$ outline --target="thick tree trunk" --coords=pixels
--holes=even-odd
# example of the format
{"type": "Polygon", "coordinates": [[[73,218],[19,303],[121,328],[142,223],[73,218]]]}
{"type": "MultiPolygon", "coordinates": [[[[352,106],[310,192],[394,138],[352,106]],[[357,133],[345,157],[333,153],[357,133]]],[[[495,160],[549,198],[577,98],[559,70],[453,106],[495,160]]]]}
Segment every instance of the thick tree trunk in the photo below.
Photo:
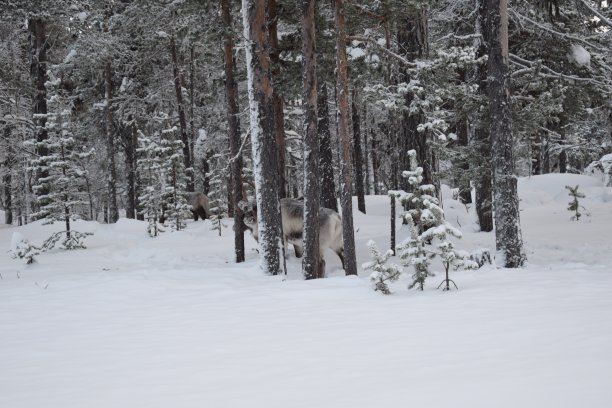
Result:
{"type": "MultiPolygon", "coordinates": [[[[475,208],[477,213],[479,225],[482,232],[489,232],[493,230],[492,191],[491,162],[491,140],[489,130],[486,124],[488,120],[488,115],[483,115],[475,129],[474,134],[475,149],[478,151],[479,167],[475,180],[475,208]]],[[[489,30],[487,26],[488,21],[486,15],[486,0],[478,0],[479,13],[477,21],[476,32],[482,35],[477,48],[477,58],[481,58],[489,53],[489,30]]],[[[477,78],[479,86],[479,90],[483,99],[486,98],[488,86],[487,81],[488,72],[487,67],[483,62],[478,66],[477,73],[477,78]]]]}
{"type": "Polygon", "coordinates": [[[107,221],[110,223],[116,223],[119,218],[117,203],[116,183],[117,183],[115,156],[115,138],[113,130],[112,95],[112,71],[111,62],[109,59],[105,65],[104,73],[105,81],[105,119],[106,141],[106,150],[108,162],[108,173],[107,188],[109,212],[107,221]]]}
{"type": "Polygon", "coordinates": [[[325,269],[324,260],[320,258],[319,239],[319,211],[320,203],[319,180],[319,145],[317,129],[317,88],[316,63],[315,10],[315,0],[301,0],[302,16],[302,28],[304,67],[303,77],[305,122],[304,127],[304,232],[303,240],[304,244],[304,257],[302,263],[303,273],[306,279],[320,278],[324,277],[325,269]]]}
{"type": "Polygon", "coordinates": [[[333,156],[330,126],[327,91],[327,86],[324,82],[321,87],[321,92],[318,93],[318,102],[317,106],[318,114],[318,129],[320,148],[320,163],[319,167],[321,178],[321,207],[329,208],[338,211],[335,186],[335,178],[333,162],[333,156]]]}
{"type": "MultiPolygon", "coordinates": [[[[49,46],[47,41],[46,28],[46,23],[40,18],[28,20],[28,29],[30,33],[30,74],[34,93],[32,99],[32,110],[35,136],[37,144],[35,150],[36,154],[39,159],[47,156],[49,152],[47,146],[41,142],[48,140],[48,133],[46,127],[47,103],[47,93],[45,85],[47,78],[47,50],[49,46]]],[[[45,180],[49,177],[49,172],[45,168],[45,163],[41,163],[36,172],[35,177],[35,184],[39,186],[33,193],[38,197],[46,196],[50,192],[50,187],[45,180]]],[[[48,203],[44,199],[39,201],[40,206],[48,203]]]]}
{"type": "Polygon", "coordinates": [[[354,234],[351,191],[352,179],[352,160],[351,143],[349,129],[349,121],[348,68],[346,49],[346,42],[345,19],[343,12],[342,0],[335,0],[335,24],[337,39],[336,49],[337,55],[337,78],[339,117],[338,124],[338,132],[340,140],[342,153],[341,168],[342,172],[341,193],[341,201],[343,228],[344,253],[345,275],[357,275],[357,271],[354,234]]]}
{"type": "MultiPolygon", "coordinates": [[[[284,104],[283,97],[277,86],[273,90],[273,95],[275,119],[275,135],[278,151],[279,181],[279,194],[280,198],[284,198],[288,196],[287,170],[286,167],[286,138],[284,128],[284,104]]],[[[270,52],[270,58],[272,65],[272,78],[280,76],[280,62],[278,36],[277,30],[278,16],[278,11],[277,0],[268,0],[268,21],[270,52]]]]}
{"type": "MultiPolygon", "coordinates": [[[[459,199],[464,204],[472,203],[470,180],[463,174],[469,170],[469,164],[466,159],[462,159],[458,164],[458,168],[460,173],[458,182],[459,192],[459,199]]],[[[458,144],[467,148],[469,141],[469,125],[467,117],[461,117],[456,125],[458,144]]]]}
{"type": "Polygon", "coordinates": [[[356,88],[353,88],[352,109],[353,135],[353,149],[355,169],[355,189],[357,197],[358,209],[361,213],[366,213],[364,189],[363,162],[361,144],[361,136],[360,117],[356,99],[357,99],[357,93],[356,88]]]}
{"type": "Polygon", "coordinates": [[[234,76],[234,65],[233,52],[234,44],[230,6],[230,0],[223,0],[221,4],[222,10],[222,15],[225,27],[224,48],[224,59],[226,98],[227,103],[228,135],[230,147],[231,163],[231,175],[232,182],[230,186],[232,201],[229,202],[228,206],[233,208],[235,259],[237,263],[244,262],[245,258],[244,233],[243,224],[244,214],[238,203],[243,199],[242,184],[242,171],[243,163],[242,156],[240,152],[240,127],[238,115],[239,111],[237,101],[237,85],[234,76]]]}
{"type": "Polygon", "coordinates": [[[490,46],[488,63],[489,73],[489,94],[491,117],[492,156],[496,245],[497,255],[501,257],[500,264],[509,268],[515,268],[523,265],[526,258],[524,253],[520,227],[519,204],[517,189],[517,179],[514,174],[512,120],[510,89],[510,74],[508,64],[508,25],[507,0],[487,0],[488,9],[487,14],[489,21],[487,25],[490,30],[490,46]]]}
{"type": "Polygon", "coordinates": [[[179,70],[177,51],[175,37],[171,35],[170,40],[170,50],[172,62],[173,80],[178,109],[180,133],[183,144],[183,150],[184,162],[187,178],[187,191],[192,192],[194,191],[194,174],[191,160],[190,145],[190,139],[188,135],[184,103],[182,95],[182,83],[179,70]]]}
{"type": "Polygon", "coordinates": [[[270,70],[270,58],[267,50],[268,38],[265,10],[265,0],[243,0],[242,5],[247,66],[252,150],[257,196],[259,239],[262,258],[261,266],[265,272],[275,275],[281,273],[281,259],[280,255],[281,239],[281,221],[279,201],[278,153],[274,132],[274,119],[273,92],[270,70]]]}

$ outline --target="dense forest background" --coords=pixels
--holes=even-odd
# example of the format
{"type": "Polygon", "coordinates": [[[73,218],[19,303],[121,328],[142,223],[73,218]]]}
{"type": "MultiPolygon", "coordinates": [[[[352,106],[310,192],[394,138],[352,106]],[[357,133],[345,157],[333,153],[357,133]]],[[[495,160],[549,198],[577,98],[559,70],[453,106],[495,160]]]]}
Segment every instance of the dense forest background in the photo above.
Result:
{"type": "MultiPolygon", "coordinates": [[[[246,44],[241,3],[233,0],[1,1],[0,13],[0,195],[7,222],[21,225],[40,218],[63,220],[74,217],[113,223],[121,216],[146,219],[155,227],[162,215],[176,229],[189,214],[184,192],[200,191],[208,195],[216,216],[241,217],[239,203],[254,195],[259,171],[251,152],[252,115],[249,111],[246,44]]],[[[273,90],[265,105],[263,131],[273,135],[276,173],[274,180],[280,197],[313,197],[305,178],[305,141],[308,118],[303,78],[305,66],[316,67],[316,136],[321,205],[337,210],[343,184],[359,197],[359,210],[366,212],[363,196],[410,188],[401,174],[411,166],[407,151],[414,148],[426,185],[450,184],[465,204],[472,202],[472,187],[482,231],[492,231],[492,188],[491,109],[491,51],[498,39],[491,37],[491,3],[484,0],[318,0],[314,9],[316,65],[303,53],[303,2],[292,0],[268,0],[266,6],[266,51],[273,90]],[[342,8],[348,58],[346,92],[338,81],[338,2],[342,8]],[[340,170],[349,158],[350,178],[340,170]],[[347,103],[347,115],[341,114],[343,101],[347,103]]],[[[606,1],[576,0],[518,0],[508,3],[508,73],[511,122],[511,168],[519,176],[560,172],[582,172],[612,149],[612,10],[606,1]]]]}

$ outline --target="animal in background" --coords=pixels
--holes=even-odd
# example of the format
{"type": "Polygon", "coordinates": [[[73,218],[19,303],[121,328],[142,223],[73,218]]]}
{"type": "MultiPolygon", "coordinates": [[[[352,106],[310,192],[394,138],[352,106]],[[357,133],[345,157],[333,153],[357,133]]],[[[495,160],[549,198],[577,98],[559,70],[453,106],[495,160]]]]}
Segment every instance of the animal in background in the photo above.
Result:
{"type": "MultiPolygon", "coordinates": [[[[283,241],[285,248],[285,253],[287,253],[287,243],[291,243],[294,247],[296,258],[301,258],[303,254],[303,221],[304,217],[303,200],[288,198],[284,198],[280,200],[281,206],[281,211],[283,235],[283,241]]],[[[342,225],[342,220],[338,213],[333,210],[321,207],[319,211],[319,222],[320,226],[319,237],[319,244],[320,258],[324,263],[324,253],[326,248],[329,248],[337,254],[341,261],[344,269],[342,225]]],[[[244,222],[246,226],[251,232],[256,241],[258,241],[258,229],[257,208],[255,202],[251,201],[243,206],[244,216],[244,222]]]]}

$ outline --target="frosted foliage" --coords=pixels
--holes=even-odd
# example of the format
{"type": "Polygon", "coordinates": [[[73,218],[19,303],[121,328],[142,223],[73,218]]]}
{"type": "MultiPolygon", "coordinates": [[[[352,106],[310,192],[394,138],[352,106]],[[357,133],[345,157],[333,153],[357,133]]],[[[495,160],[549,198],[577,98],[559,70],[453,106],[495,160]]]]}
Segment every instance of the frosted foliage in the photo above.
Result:
{"type": "Polygon", "coordinates": [[[436,197],[432,196],[434,189],[433,185],[422,185],[423,177],[422,178],[423,168],[416,166],[416,152],[412,149],[408,154],[411,164],[411,170],[402,172],[402,176],[407,179],[412,191],[406,192],[402,190],[390,191],[389,195],[395,196],[409,209],[401,215],[408,226],[411,234],[398,247],[403,264],[413,268],[412,281],[408,288],[418,288],[423,290],[427,277],[435,275],[430,266],[434,258],[439,258],[444,266],[447,274],[446,282],[449,283],[448,274],[449,267],[456,269],[477,267],[478,264],[469,260],[469,253],[456,251],[449,241],[450,237],[461,238],[462,233],[445,220],[444,212],[436,197]]]}
{"type": "Polygon", "coordinates": [[[387,284],[398,280],[401,274],[401,266],[394,264],[387,264],[388,259],[393,255],[393,251],[389,250],[385,253],[381,254],[374,241],[370,240],[367,244],[371,254],[372,261],[363,264],[362,267],[366,270],[371,270],[370,281],[372,282],[374,290],[382,292],[384,294],[392,294],[387,284]]]}
{"type": "Polygon", "coordinates": [[[589,52],[582,46],[578,44],[572,44],[571,47],[570,52],[568,55],[568,59],[572,62],[576,63],[577,65],[584,66],[590,66],[591,56],[589,52]]]}

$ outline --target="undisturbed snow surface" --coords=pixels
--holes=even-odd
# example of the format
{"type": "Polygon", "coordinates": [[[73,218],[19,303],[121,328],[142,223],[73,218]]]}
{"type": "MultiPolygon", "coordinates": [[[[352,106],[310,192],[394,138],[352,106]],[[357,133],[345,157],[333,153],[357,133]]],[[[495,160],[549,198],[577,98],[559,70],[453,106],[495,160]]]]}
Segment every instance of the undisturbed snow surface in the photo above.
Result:
{"type": "MultiPolygon", "coordinates": [[[[328,280],[301,281],[299,260],[290,257],[288,278],[265,276],[258,271],[254,240],[247,235],[248,257],[246,264],[234,265],[230,225],[219,239],[208,222],[190,223],[186,231],[147,238],[144,223],[122,219],[116,226],[79,222],[76,229],[95,232],[87,250],[69,252],[55,251],[38,257],[38,264],[27,266],[0,253],[0,408],[80,407],[381,407],[392,406],[463,407],[612,407],[612,231],[612,188],[604,189],[597,178],[573,175],[549,175],[520,180],[521,218],[529,265],[521,270],[496,269],[489,265],[478,270],[452,273],[460,289],[446,294],[435,289],[442,276],[431,278],[424,292],[406,290],[406,278],[393,285],[394,295],[386,297],[372,291],[364,271],[359,277],[344,277],[336,257],[328,252],[328,280]],[[586,195],[584,221],[570,222],[565,185],[579,184],[586,195]]],[[[369,260],[365,242],[374,238],[381,248],[388,245],[388,198],[367,197],[368,215],[355,214],[358,265],[369,260]]],[[[493,245],[493,234],[475,233],[473,214],[451,199],[444,202],[448,220],[465,232],[457,247],[468,250],[493,245]]],[[[0,227],[0,248],[8,249],[14,231],[37,243],[61,226],[0,227]]]]}

